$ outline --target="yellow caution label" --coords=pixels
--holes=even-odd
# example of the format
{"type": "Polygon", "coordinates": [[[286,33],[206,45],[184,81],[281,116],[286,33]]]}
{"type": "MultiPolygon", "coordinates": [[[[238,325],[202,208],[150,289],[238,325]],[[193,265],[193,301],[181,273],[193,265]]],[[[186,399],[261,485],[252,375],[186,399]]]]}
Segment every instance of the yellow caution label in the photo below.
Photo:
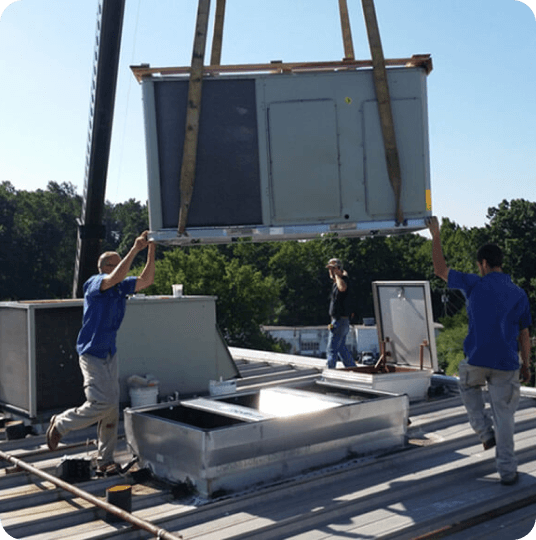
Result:
{"type": "Polygon", "coordinates": [[[427,189],[425,193],[426,205],[426,210],[428,211],[432,211],[432,205],[431,194],[431,190],[429,189],[427,189]]]}

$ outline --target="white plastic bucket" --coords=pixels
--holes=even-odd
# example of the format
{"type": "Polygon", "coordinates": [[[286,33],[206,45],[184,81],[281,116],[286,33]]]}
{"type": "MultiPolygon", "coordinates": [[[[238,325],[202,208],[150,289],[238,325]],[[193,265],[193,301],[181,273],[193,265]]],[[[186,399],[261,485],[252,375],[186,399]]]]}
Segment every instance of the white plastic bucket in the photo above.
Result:
{"type": "Polygon", "coordinates": [[[148,386],[146,387],[131,387],[129,390],[131,401],[131,407],[135,407],[152,405],[157,404],[158,390],[159,392],[158,386],[148,386]]]}

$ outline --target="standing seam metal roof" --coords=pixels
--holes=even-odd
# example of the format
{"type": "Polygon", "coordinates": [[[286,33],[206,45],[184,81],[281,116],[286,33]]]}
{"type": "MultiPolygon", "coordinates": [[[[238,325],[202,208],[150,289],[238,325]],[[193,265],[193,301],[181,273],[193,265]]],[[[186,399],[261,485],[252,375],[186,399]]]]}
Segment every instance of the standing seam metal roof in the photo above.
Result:
{"type": "MultiPolygon", "coordinates": [[[[513,540],[527,535],[536,521],[536,420],[533,399],[523,397],[516,418],[516,451],[519,461],[520,482],[514,486],[503,486],[498,482],[493,450],[485,452],[469,425],[459,396],[452,393],[433,400],[411,404],[407,444],[403,449],[381,455],[360,457],[266,486],[208,501],[132,471],[123,477],[90,480],[76,485],[104,499],[107,487],[123,483],[132,484],[132,513],[182,538],[196,540],[294,539],[298,540],[343,539],[404,539],[435,538],[513,540]]],[[[107,524],[104,511],[26,472],[5,473],[13,467],[4,462],[0,482],[0,520],[9,535],[19,540],[75,540],[152,538],[150,534],[123,523],[107,524]]],[[[94,451],[94,447],[59,448],[55,453],[46,449],[45,436],[40,434],[13,441],[0,441],[0,450],[53,474],[63,455],[85,458],[94,451]]],[[[308,368],[285,364],[280,355],[275,363],[241,359],[236,349],[233,353],[243,378],[239,380],[239,389],[278,382],[318,376],[320,366],[313,365],[308,368]]],[[[83,443],[95,434],[93,429],[68,436],[62,444],[83,443]]],[[[123,441],[118,459],[125,463],[131,456],[123,441]]]]}

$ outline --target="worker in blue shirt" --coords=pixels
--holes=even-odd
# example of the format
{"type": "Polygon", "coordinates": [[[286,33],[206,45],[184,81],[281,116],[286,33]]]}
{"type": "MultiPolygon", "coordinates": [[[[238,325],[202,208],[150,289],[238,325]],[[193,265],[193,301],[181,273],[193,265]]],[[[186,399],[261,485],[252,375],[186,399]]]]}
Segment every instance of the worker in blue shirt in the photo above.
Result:
{"type": "Polygon", "coordinates": [[[466,358],[459,366],[459,384],[462,399],[466,408],[471,426],[479,437],[485,450],[496,447],[496,465],[503,485],[512,485],[518,481],[517,462],[514,451],[515,412],[520,399],[520,375],[523,382],[529,381],[530,339],[529,328],[532,324],[529,303],[526,293],[520,288],[512,283],[511,278],[502,272],[503,254],[499,247],[492,244],[483,245],[476,254],[480,276],[456,271],[448,268],[443,255],[440,238],[440,230],[437,218],[433,217],[428,220],[428,227],[432,236],[433,261],[435,274],[447,282],[449,288],[461,290],[467,299],[468,334],[464,342],[464,351],[466,358]],[[492,415],[486,410],[482,391],[487,383],[492,415]],[[520,367],[519,354],[522,362],[520,367]]]}
{"type": "Polygon", "coordinates": [[[150,286],[154,282],[155,266],[155,245],[147,240],[148,230],[135,239],[133,247],[123,259],[115,252],[104,252],[98,260],[99,273],[89,278],[84,285],[84,305],[82,326],[77,341],[77,351],[79,355],[79,362],[83,377],[86,400],[80,407],[73,408],[52,417],[46,434],[48,447],[52,450],[56,449],[62,437],[71,431],[85,428],[98,422],[98,436],[97,471],[104,474],[115,472],[116,467],[113,456],[117,441],[117,432],[119,416],[119,387],[116,342],[116,337],[125,313],[127,297],[150,286]],[[126,277],[138,252],[148,248],[146,265],[139,277],[126,277]]]}

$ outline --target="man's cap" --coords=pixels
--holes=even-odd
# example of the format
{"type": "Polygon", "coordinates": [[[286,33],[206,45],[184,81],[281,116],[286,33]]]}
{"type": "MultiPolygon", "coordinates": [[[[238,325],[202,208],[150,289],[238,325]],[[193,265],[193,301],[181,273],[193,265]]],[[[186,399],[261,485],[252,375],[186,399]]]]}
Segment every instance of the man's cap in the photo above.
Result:
{"type": "Polygon", "coordinates": [[[337,267],[341,269],[343,268],[343,265],[340,259],[334,258],[333,258],[329,260],[326,266],[326,268],[333,267],[337,267]]]}

